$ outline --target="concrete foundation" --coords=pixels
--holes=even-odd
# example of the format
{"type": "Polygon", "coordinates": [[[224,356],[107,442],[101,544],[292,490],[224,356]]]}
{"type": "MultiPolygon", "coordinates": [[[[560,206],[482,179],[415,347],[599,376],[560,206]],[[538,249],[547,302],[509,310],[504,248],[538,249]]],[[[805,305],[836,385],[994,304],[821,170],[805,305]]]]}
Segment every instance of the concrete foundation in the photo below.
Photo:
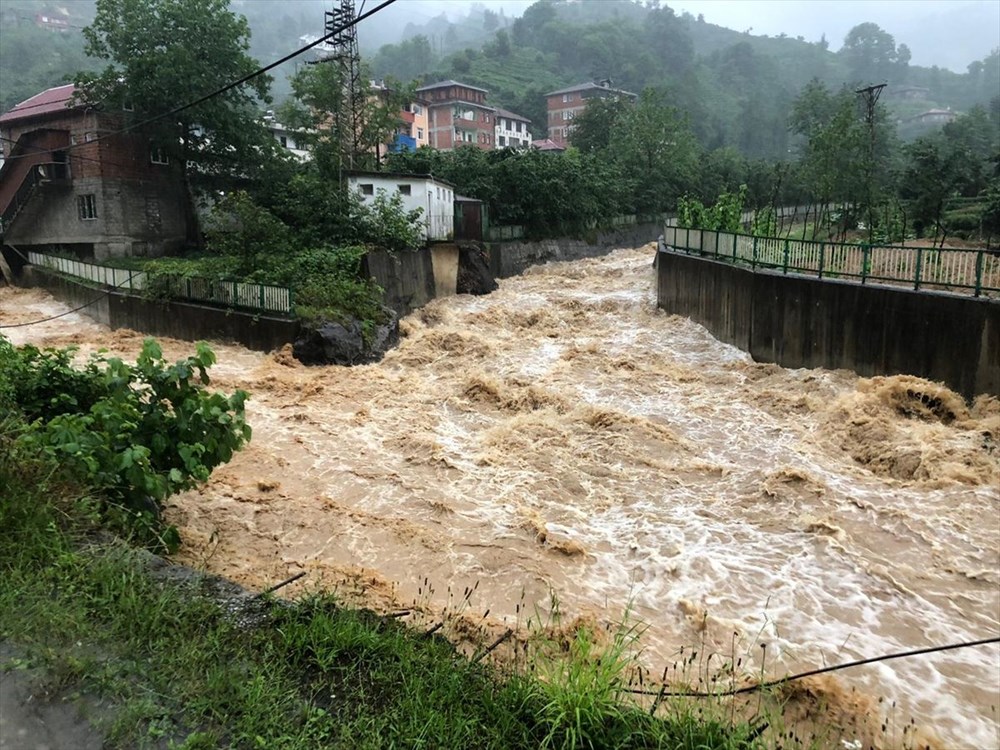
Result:
{"type": "Polygon", "coordinates": [[[518,275],[530,266],[547,262],[566,261],[602,256],[616,248],[625,247],[636,247],[656,240],[663,230],[662,223],[646,223],[623,227],[619,229],[593,233],[589,238],[561,238],[552,240],[497,242],[489,244],[491,270],[498,279],[518,275]]]}
{"type": "Polygon", "coordinates": [[[127,328],[152,335],[191,340],[202,340],[237,343],[257,351],[271,351],[294,341],[299,329],[298,321],[288,319],[255,315],[200,305],[175,302],[160,302],[114,292],[105,294],[99,289],[83,285],[34,266],[27,266],[23,269],[20,285],[45,288],[57,298],[73,307],[88,305],[79,312],[112,329],[127,328]]]}
{"type": "Polygon", "coordinates": [[[657,305],[670,313],[684,315],[705,326],[717,338],[747,351],[755,360],[795,368],[851,369],[864,376],[908,373],[943,383],[968,399],[983,393],[1000,396],[1000,303],[982,298],[818,279],[745,269],[721,262],[661,250],[657,256],[657,305]]]}

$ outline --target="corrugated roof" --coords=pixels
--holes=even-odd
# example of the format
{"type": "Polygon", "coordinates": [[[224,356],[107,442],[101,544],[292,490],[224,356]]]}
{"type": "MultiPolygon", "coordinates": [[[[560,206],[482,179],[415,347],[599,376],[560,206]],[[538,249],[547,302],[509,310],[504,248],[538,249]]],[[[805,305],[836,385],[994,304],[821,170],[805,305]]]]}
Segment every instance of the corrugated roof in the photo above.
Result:
{"type": "Polygon", "coordinates": [[[416,91],[425,91],[444,87],[455,86],[459,86],[489,94],[488,90],[468,84],[449,79],[447,80],[424,86],[417,88],[416,91]]]}
{"type": "Polygon", "coordinates": [[[532,147],[542,151],[565,151],[567,148],[549,139],[532,140],[532,147]]]}
{"type": "Polygon", "coordinates": [[[617,89],[594,82],[588,82],[546,93],[545,96],[550,96],[592,90],[601,90],[626,95],[632,97],[638,96],[631,92],[617,89]]]}
{"type": "Polygon", "coordinates": [[[496,108],[496,112],[498,116],[505,117],[511,119],[519,120],[530,123],[531,121],[527,118],[518,114],[502,108],[496,108]]]}
{"type": "Polygon", "coordinates": [[[75,90],[75,84],[69,84],[45,90],[16,105],[12,109],[0,116],[0,124],[39,116],[61,111],[73,107],[73,97],[75,90]]]}

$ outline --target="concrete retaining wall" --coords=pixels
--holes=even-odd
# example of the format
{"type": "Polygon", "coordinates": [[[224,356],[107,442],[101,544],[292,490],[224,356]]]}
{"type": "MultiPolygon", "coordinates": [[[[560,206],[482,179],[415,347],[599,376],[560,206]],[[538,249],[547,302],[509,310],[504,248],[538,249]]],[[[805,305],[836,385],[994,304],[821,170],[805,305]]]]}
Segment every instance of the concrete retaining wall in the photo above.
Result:
{"type": "Polygon", "coordinates": [[[568,261],[605,255],[613,249],[623,247],[636,247],[656,240],[663,230],[661,223],[649,223],[628,226],[603,232],[596,232],[588,238],[561,238],[552,240],[497,242],[489,243],[490,268],[496,278],[505,278],[518,275],[531,266],[552,261],[568,261]]]}
{"type": "Polygon", "coordinates": [[[370,252],[364,257],[362,273],[366,278],[374,278],[384,290],[383,302],[401,317],[426,304],[435,297],[435,287],[434,270],[430,250],[426,248],[402,251],[395,254],[380,250],[370,252]]]}
{"type": "Polygon", "coordinates": [[[113,292],[102,296],[94,302],[102,290],[83,285],[34,266],[25,266],[20,282],[23,286],[44,287],[57,298],[73,307],[90,303],[79,312],[113,329],[127,328],[156,336],[165,336],[189,340],[206,340],[238,343],[257,351],[271,351],[295,340],[299,327],[298,321],[225,310],[206,306],[175,302],[159,302],[113,292]]]}
{"type": "Polygon", "coordinates": [[[748,352],[756,361],[771,362],[790,368],[847,368],[865,376],[907,373],[942,382],[969,399],[981,393],[1000,395],[1000,303],[972,297],[817,279],[750,270],[723,263],[661,250],[657,256],[658,306],[669,312],[686,316],[708,328],[713,335],[748,352]]]}

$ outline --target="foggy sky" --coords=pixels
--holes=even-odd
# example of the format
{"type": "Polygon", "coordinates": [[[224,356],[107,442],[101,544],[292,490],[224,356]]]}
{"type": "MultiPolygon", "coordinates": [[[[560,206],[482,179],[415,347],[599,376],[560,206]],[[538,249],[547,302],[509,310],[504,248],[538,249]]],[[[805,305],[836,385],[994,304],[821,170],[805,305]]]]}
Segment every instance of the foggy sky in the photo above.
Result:
{"type": "MultiPolygon", "coordinates": [[[[936,65],[964,73],[969,62],[985,57],[1000,44],[1000,3],[996,0],[662,0],[678,13],[703,14],[707,22],[741,31],[752,28],[752,34],[776,36],[782,32],[793,38],[801,35],[808,41],[818,41],[824,32],[832,50],[839,49],[847,32],[855,25],[868,21],[874,22],[894,36],[897,44],[905,43],[911,48],[913,64],[927,66],[936,65]]],[[[417,15],[414,19],[418,23],[440,13],[463,14],[471,4],[466,0],[402,0],[417,15]]],[[[504,8],[508,16],[520,16],[533,0],[478,0],[493,10],[504,8]]],[[[602,0],[581,0],[585,2],[598,2],[602,0]]]]}

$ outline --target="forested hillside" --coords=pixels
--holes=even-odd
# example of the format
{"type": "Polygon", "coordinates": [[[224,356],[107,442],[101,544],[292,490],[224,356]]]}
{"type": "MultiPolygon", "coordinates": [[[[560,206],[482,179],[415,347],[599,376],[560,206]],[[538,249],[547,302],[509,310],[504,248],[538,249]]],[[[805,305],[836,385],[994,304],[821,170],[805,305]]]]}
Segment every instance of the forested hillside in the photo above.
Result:
{"type": "MultiPolygon", "coordinates": [[[[939,128],[911,119],[934,107],[965,113],[978,104],[987,108],[1000,93],[1000,53],[970,64],[964,74],[910,65],[911,51],[874,24],[858,24],[838,52],[831,52],[826,39],[811,43],[799,38],[756,36],[709,23],[687,14],[680,15],[655,0],[642,4],[628,0],[582,2],[539,0],[517,20],[478,4],[461,5],[462,13],[422,15],[415,4],[396,3],[359,30],[363,54],[373,76],[426,81],[451,77],[490,89],[490,102],[531,117],[536,136],[546,135],[545,91],[591,79],[611,79],[616,86],[637,92],[651,86],[687,115],[698,141],[708,149],[731,145],[750,158],[783,159],[797,146],[788,126],[792,103],[814,77],[834,89],[857,83],[889,83],[883,100],[897,122],[899,135],[907,141],[939,128]],[[402,42],[377,46],[381,39],[402,37],[402,42]]],[[[0,7],[0,109],[5,110],[42,89],[70,80],[76,71],[93,66],[84,54],[81,30],[94,15],[94,0],[59,3],[52,0],[5,0],[0,7]],[[61,34],[37,26],[36,14],[68,12],[71,26],[61,34]]],[[[299,47],[301,37],[321,34],[325,4],[302,0],[233,0],[232,9],[247,16],[252,32],[250,54],[264,63],[299,47]]],[[[291,95],[288,79],[302,60],[275,71],[272,92],[276,105],[291,95]]]]}
{"type": "Polygon", "coordinates": [[[455,78],[488,88],[492,102],[531,117],[538,135],[545,134],[545,91],[587,80],[610,78],[616,86],[636,92],[653,86],[688,114],[698,138],[705,147],[734,146],[750,157],[781,158],[790,148],[788,121],[791,104],[809,81],[815,78],[833,88],[858,83],[889,83],[884,101],[900,122],[902,135],[913,138],[928,130],[906,120],[933,107],[965,111],[977,104],[986,105],[1000,93],[1000,55],[996,53],[970,65],[967,73],[909,65],[911,51],[874,24],[861,23],[851,32],[840,51],[831,53],[826,39],[813,43],[794,38],[757,36],[717,26],[653,2],[643,5],[627,0],[606,0],[591,3],[539,0],[507,28],[497,28],[486,43],[441,56],[432,40],[420,35],[383,48],[370,60],[375,74],[407,79],[419,74],[425,79],[455,78]],[[910,86],[906,98],[896,93],[910,86]]]}

